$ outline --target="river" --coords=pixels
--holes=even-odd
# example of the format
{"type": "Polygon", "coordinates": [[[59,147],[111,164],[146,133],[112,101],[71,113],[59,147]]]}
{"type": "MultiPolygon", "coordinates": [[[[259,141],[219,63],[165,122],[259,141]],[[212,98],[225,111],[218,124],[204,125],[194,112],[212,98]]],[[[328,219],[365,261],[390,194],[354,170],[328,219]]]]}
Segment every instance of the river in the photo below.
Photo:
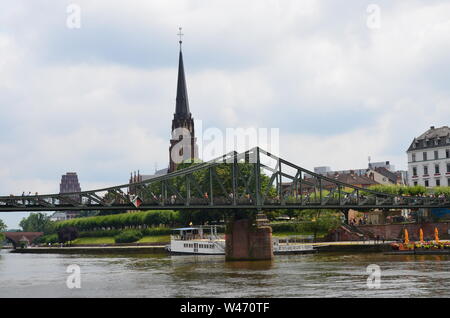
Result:
{"type": "Polygon", "coordinates": [[[381,253],[351,254],[328,253],[309,255],[276,256],[273,262],[225,262],[223,256],[116,255],[87,256],[83,255],[37,254],[12,254],[3,249],[0,253],[0,297],[225,297],[229,298],[244,297],[450,297],[450,256],[429,256],[385,255],[381,253]],[[369,288],[367,284],[368,274],[365,269],[372,263],[381,267],[380,288],[369,288]],[[81,288],[67,288],[66,281],[70,274],[66,272],[68,265],[78,265],[81,271],[80,278],[81,288]]]}

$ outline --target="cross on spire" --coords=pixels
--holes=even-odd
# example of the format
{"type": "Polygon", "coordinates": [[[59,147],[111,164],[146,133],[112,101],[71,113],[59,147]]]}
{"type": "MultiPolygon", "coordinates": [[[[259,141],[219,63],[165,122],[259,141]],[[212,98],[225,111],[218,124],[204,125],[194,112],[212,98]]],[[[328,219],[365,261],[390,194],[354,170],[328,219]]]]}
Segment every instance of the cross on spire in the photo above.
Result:
{"type": "Polygon", "coordinates": [[[184,36],[184,34],[182,32],[182,27],[179,27],[179,33],[177,35],[179,36],[179,40],[180,48],[181,50],[182,40],[182,36],[184,36]]]}

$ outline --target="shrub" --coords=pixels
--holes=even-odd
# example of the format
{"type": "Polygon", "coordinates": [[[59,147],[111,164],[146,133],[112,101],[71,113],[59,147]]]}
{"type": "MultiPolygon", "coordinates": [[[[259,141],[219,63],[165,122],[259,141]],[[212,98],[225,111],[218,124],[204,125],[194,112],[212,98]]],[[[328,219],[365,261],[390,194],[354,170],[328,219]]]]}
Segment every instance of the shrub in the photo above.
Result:
{"type": "Polygon", "coordinates": [[[77,228],[72,226],[73,227],[66,227],[59,229],[57,234],[58,236],[59,242],[64,243],[66,242],[75,240],[78,236],[78,232],[77,228]]]}
{"type": "Polygon", "coordinates": [[[141,231],[133,230],[126,230],[119,234],[120,235],[115,236],[115,242],[118,243],[132,243],[137,241],[141,239],[142,237],[143,236],[141,231]]]}
{"type": "Polygon", "coordinates": [[[57,229],[63,228],[69,226],[74,226],[80,231],[91,231],[111,229],[120,230],[129,227],[135,227],[144,225],[151,226],[157,226],[161,225],[172,226],[179,221],[179,213],[172,211],[149,211],[145,212],[140,212],[126,213],[102,216],[98,216],[79,218],[58,222],[55,225],[57,229]]]}
{"type": "Polygon", "coordinates": [[[59,242],[58,235],[56,234],[48,234],[50,235],[45,235],[38,238],[37,238],[35,242],[37,243],[44,244],[52,244],[57,243],[59,242]]]}
{"type": "Polygon", "coordinates": [[[120,235],[119,234],[123,231],[119,230],[98,230],[96,231],[84,231],[79,233],[79,237],[108,237],[120,235]]]}
{"type": "Polygon", "coordinates": [[[274,233],[287,232],[299,232],[300,228],[300,223],[284,222],[282,223],[275,223],[271,224],[272,230],[274,233]]]}
{"type": "Polygon", "coordinates": [[[144,229],[141,231],[143,235],[148,236],[153,236],[166,235],[170,235],[172,231],[170,228],[161,227],[158,227],[154,228],[148,228],[144,229]]]}

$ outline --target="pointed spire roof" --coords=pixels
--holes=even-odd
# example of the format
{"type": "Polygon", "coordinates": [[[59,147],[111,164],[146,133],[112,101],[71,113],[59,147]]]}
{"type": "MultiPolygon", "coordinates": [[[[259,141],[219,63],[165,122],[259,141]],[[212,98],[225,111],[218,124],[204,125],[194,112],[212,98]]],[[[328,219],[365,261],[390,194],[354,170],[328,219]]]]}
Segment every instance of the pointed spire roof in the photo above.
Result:
{"type": "Polygon", "coordinates": [[[176,104],[175,117],[182,117],[186,118],[191,116],[189,106],[185,76],[182,51],[181,48],[181,40],[180,43],[179,63],[178,74],[177,93],[176,100],[176,104]]]}

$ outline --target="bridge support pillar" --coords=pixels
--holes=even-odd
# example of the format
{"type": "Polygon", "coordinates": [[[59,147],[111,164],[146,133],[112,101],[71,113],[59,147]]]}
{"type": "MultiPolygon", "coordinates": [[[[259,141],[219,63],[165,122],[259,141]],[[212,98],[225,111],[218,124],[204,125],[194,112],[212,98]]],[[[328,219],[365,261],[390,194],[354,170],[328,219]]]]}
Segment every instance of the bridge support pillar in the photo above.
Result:
{"type": "MultiPolygon", "coordinates": [[[[252,260],[273,260],[272,228],[261,220],[261,214],[258,214],[256,227],[250,219],[233,220],[228,226],[226,237],[226,261],[252,260]]],[[[264,215],[264,219],[267,220],[264,215]]]]}

